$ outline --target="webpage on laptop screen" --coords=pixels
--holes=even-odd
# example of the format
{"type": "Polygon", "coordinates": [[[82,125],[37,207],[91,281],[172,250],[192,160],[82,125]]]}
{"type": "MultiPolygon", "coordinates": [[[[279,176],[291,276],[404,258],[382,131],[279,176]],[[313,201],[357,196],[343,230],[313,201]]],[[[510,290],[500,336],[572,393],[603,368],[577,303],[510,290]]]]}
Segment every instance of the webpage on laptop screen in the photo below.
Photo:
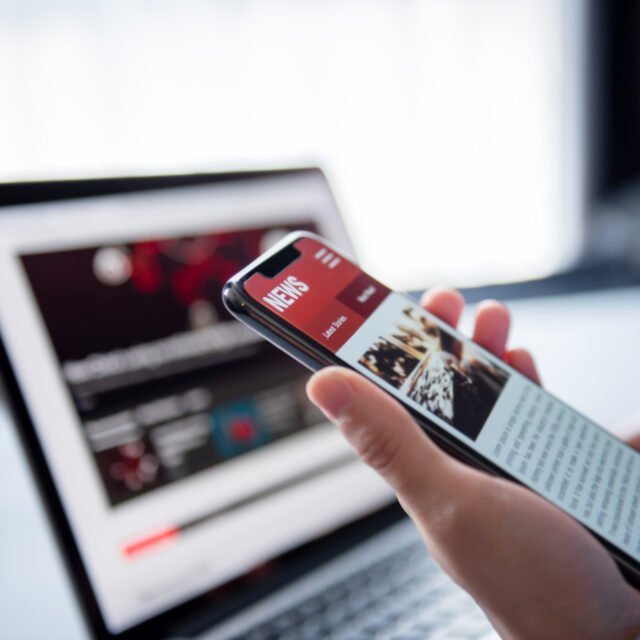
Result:
{"type": "MultiPolygon", "coordinates": [[[[185,213],[174,233],[157,233],[159,218],[153,207],[136,218],[136,231],[126,229],[111,215],[95,233],[96,217],[82,205],[60,214],[68,224],[26,225],[19,221],[0,237],[0,328],[30,411],[34,425],[108,629],[118,632],[241,575],[254,582],[264,579],[264,562],[390,502],[390,493],[356,462],[348,447],[304,396],[307,371],[229,316],[221,300],[221,287],[227,279],[292,229],[318,230],[314,220],[293,211],[267,225],[212,229],[208,218],[190,225],[185,213]],[[70,227],[78,237],[67,238],[70,227]]],[[[166,220],[175,228],[175,212],[168,211],[166,220]]]]}

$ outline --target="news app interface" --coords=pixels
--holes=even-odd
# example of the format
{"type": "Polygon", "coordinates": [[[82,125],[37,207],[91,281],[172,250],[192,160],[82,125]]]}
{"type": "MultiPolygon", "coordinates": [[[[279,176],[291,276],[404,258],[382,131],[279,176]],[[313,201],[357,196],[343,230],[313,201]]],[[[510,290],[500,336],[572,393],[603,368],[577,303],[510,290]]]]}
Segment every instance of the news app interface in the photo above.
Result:
{"type": "Polygon", "coordinates": [[[638,521],[638,502],[640,498],[640,455],[518,373],[506,369],[500,360],[461,337],[406,296],[392,291],[313,238],[303,238],[294,243],[301,255],[273,279],[257,273],[247,280],[244,287],[254,299],[425,416],[637,560],[640,560],[640,527],[638,521]]]}

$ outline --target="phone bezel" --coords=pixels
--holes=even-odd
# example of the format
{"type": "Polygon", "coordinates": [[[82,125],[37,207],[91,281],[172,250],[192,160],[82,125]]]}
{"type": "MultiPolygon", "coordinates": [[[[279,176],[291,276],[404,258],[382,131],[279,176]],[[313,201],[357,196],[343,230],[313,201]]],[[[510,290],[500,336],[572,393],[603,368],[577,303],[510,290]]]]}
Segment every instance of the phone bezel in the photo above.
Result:
{"type": "MultiPolygon", "coordinates": [[[[223,300],[229,312],[273,344],[314,372],[331,365],[342,366],[357,372],[356,368],[346,362],[255,300],[244,288],[245,282],[256,273],[261,273],[266,263],[269,267],[269,272],[276,275],[291,263],[289,248],[302,238],[310,238],[321,243],[335,253],[357,264],[355,260],[329,242],[313,233],[300,231],[289,234],[268,251],[230,279],[223,288],[223,300]]],[[[442,449],[459,460],[475,468],[516,483],[535,493],[552,504],[552,502],[524,483],[445,430],[409,405],[393,397],[402,403],[426,434],[442,449]]],[[[611,555],[628,583],[640,590],[640,564],[625,552],[576,519],[578,523],[601,543],[611,555]]],[[[450,331],[458,339],[470,342],[491,359],[496,357],[451,326],[450,331]]],[[[512,375],[524,377],[521,373],[502,361],[500,365],[512,375]]],[[[544,388],[545,394],[574,412],[579,413],[544,388]]],[[[640,456],[640,454],[623,442],[623,444],[640,456]]],[[[602,426],[596,426],[609,434],[602,426]]]]}

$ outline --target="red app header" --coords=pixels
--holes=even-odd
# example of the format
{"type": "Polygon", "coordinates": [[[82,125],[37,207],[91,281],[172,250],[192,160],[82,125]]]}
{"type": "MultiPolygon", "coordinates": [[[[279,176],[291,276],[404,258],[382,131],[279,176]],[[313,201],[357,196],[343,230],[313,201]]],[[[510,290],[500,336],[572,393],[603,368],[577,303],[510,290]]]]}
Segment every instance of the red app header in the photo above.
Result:
{"type": "Polygon", "coordinates": [[[261,274],[254,274],[245,282],[245,290],[259,303],[335,353],[357,330],[386,297],[391,292],[388,288],[369,276],[354,264],[316,240],[309,238],[301,238],[294,245],[301,255],[275,277],[269,278],[261,274]]]}

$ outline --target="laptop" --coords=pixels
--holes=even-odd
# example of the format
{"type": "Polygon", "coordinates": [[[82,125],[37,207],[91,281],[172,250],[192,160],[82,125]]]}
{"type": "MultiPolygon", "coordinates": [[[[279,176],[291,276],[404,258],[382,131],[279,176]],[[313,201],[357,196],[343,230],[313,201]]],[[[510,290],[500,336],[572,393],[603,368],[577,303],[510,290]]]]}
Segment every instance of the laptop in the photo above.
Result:
{"type": "Polygon", "coordinates": [[[292,229],[307,229],[321,234],[347,252],[353,251],[326,179],[317,168],[242,175],[158,178],[138,187],[126,181],[39,184],[0,210],[0,368],[12,412],[90,632],[99,639],[176,638],[496,638],[482,610],[436,566],[390,491],[376,475],[356,459],[335,429],[306,400],[304,387],[308,372],[230,318],[222,306],[219,290],[227,278],[292,229]]]}

